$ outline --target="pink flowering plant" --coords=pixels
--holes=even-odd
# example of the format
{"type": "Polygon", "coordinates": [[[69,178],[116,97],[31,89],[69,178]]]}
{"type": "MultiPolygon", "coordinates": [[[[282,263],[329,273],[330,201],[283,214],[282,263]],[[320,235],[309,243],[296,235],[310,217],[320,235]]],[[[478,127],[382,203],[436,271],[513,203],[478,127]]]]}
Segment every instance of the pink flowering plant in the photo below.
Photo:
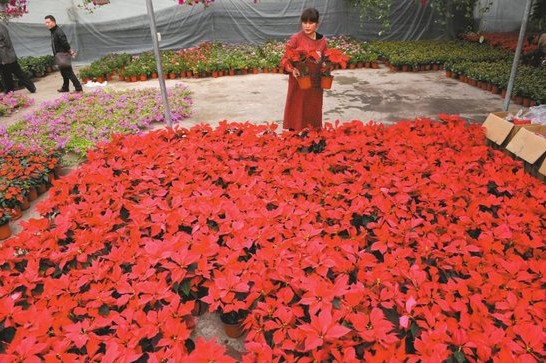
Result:
{"type": "Polygon", "coordinates": [[[11,114],[17,111],[21,108],[27,107],[33,104],[34,100],[23,94],[19,94],[11,92],[5,94],[0,94],[0,116],[6,116],[11,114]]]}
{"type": "MultiPolygon", "coordinates": [[[[23,119],[6,128],[0,129],[0,146],[5,147],[16,145],[62,150],[66,152],[73,152],[83,157],[88,149],[100,142],[108,141],[113,133],[139,133],[149,128],[153,122],[164,122],[164,113],[159,90],[152,88],[147,89],[120,91],[97,91],[74,95],[65,95],[53,101],[45,102],[42,108],[30,114],[25,115],[23,119]]],[[[189,117],[191,104],[190,93],[185,85],[180,84],[168,90],[168,94],[173,121],[177,122],[189,117]]]]}
{"type": "Polygon", "coordinates": [[[19,17],[27,13],[27,0],[0,0],[0,17],[7,18],[14,18],[19,17]]]}

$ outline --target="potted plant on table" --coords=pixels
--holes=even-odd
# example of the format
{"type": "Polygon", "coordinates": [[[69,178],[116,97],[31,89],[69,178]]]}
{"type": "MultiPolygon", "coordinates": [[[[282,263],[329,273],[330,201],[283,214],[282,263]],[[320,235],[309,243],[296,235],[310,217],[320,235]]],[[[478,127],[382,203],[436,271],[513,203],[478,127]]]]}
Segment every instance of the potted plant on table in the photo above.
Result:
{"type": "Polygon", "coordinates": [[[339,66],[342,68],[346,68],[347,62],[350,58],[340,50],[336,48],[330,48],[325,51],[323,56],[323,60],[321,68],[321,87],[324,89],[330,89],[332,85],[333,79],[331,72],[334,68],[334,66],[339,66]]]}

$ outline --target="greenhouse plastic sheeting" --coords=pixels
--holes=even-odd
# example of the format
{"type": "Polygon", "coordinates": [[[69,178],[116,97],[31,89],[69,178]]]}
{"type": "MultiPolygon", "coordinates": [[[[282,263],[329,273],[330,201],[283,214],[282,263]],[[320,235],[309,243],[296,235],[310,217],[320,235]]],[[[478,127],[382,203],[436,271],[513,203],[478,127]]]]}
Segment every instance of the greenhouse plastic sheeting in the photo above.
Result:
{"type": "MultiPolygon", "coordinates": [[[[203,41],[215,41],[231,43],[248,43],[259,44],[271,39],[284,40],[299,29],[299,16],[305,7],[316,7],[322,16],[319,31],[327,36],[350,35],[362,40],[376,40],[381,29],[380,22],[367,21],[361,22],[358,10],[350,6],[347,1],[337,0],[308,1],[298,0],[265,0],[255,3],[251,0],[217,0],[206,8],[200,4],[192,7],[179,5],[173,0],[153,0],[157,30],[161,34],[160,49],[177,49],[191,47],[203,41]]],[[[10,21],[9,28],[18,56],[37,56],[51,53],[50,35],[44,24],[44,15],[52,14],[66,34],[72,47],[78,51],[77,63],[88,63],[110,53],[139,53],[153,49],[145,0],[112,0],[111,4],[96,8],[92,14],[77,6],[82,3],[77,0],[31,0],[29,4],[29,13],[21,18],[10,21]]],[[[391,29],[381,38],[401,40],[444,37],[443,28],[435,23],[433,12],[428,8],[423,8],[415,0],[395,1],[392,8],[391,29]]]]}

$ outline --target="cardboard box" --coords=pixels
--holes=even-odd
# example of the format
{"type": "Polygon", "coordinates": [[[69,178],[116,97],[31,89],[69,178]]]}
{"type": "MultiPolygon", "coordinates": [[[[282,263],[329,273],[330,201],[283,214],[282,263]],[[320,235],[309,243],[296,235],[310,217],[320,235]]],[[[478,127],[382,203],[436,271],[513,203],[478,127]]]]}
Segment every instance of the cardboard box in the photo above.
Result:
{"type": "Polygon", "coordinates": [[[496,112],[494,113],[490,113],[483,124],[486,129],[486,138],[499,145],[507,145],[515,136],[520,130],[525,129],[537,133],[546,133],[546,125],[535,124],[515,125],[511,122],[507,121],[506,118],[510,112],[496,112]]]}
{"type": "Polygon", "coordinates": [[[490,113],[483,124],[486,130],[486,138],[490,140],[498,145],[500,145],[507,140],[508,136],[514,127],[514,124],[510,122],[505,119],[509,112],[496,112],[494,113],[490,113]]]}
{"type": "Polygon", "coordinates": [[[546,151],[546,137],[524,128],[522,128],[507,145],[506,149],[530,164],[534,164],[546,151]]]}

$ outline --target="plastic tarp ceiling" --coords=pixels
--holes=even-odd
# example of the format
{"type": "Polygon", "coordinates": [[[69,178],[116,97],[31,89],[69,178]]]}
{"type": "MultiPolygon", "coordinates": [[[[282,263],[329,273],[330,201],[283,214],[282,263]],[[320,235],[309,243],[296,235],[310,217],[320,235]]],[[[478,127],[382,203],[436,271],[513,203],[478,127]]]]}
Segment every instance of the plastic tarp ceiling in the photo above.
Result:
{"type": "MultiPolygon", "coordinates": [[[[299,29],[299,17],[303,8],[316,7],[322,16],[319,31],[327,36],[350,35],[362,40],[377,40],[381,27],[380,22],[366,21],[361,23],[359,12],[342,0],[262,0],[256,4],[249,0],[217,0],[206,9],[201,5],[191,7],[178,5],[174,0],[153,0],[157,30],[161,34],[160,49],[177,49],[190,47],[204,41],[215,41],[231,43],[262,43],[270,39],[284,40],[299,29]]],[[[153,49],[145,0],[111,0],[111,4],[97,8],[92,14],[78,7],[79,0],[31,0],[28,5],[29,13],[21,18],[10,21],[9,28],[18,56],[51,54],[50,35],[44,24],[44,15],[52,14],[67,35],[70,43],[78,52],[77,63],[88,63],[107,54],[124,52],[134,54],[153,49]]],[[[392,8],[391,27],[383,39],[427,39],[444,37],[443,28],[434,22],[434,13],[428,8],[423,8],[414,0],[395,0],[392,8]]]]}
{"type": "Polygon", "coordinates": [[[480,18],[480,30],[486,32],[513,32],[518,31],[522,22],[526,1],[527,0],[499,0],[491,2],[490,0],[480,0],[476,9],[477,10],[481,7],[487,6],[490,1],[489,10],[483,14],[479,14],[476,10],[475,15],[476,18],[480,18]]]}

